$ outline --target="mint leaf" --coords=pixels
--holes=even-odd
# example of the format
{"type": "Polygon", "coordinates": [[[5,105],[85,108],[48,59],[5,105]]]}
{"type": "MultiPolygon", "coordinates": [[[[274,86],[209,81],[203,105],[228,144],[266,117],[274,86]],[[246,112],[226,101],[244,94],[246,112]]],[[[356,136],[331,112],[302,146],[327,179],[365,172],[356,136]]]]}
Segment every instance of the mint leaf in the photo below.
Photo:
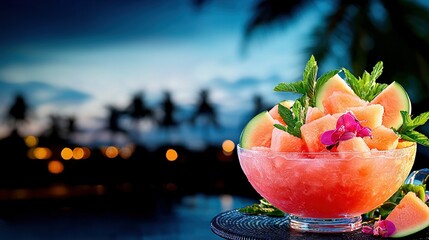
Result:
{"type": "Polygon", "coordinates": [[[303,81],[298,81],[300,82],[284,83],[286,82],[280,83],[274,88],[274,91],[286,92],[290,92],[302,94],[306,94],[306,89],[303,81]]]}
{"type": "Polygon", "coordinates": [[[401,138],[404,140],[408,141],[412,141],[427,147],[429,147],[429,138],[423,134],[419,132],[415,131],[408,131],[405,133],[400,133],[401,138]]]}
{"type": "Polygon", "coordinates": [[[380,60],[373,68],[371,74],[364,70],[362,77],[357,78],[347,69],[343,68],[346,78],[345,80],[356,94],[358,96],[362,99],[368,101],[372,100],[383,90],[387,87],[387,84],[381,84],[376,82],[377,78],[382,74],[383,68],[383,64],[380,60]]]}
{"type": "Polygon", "coordinates": [[[274,91],[289,92],[301,94],[307,98],[303,107],[308,108],[308,106],[314,106],[314,99],[316,83],[316,79],[318,68],[317,63],[313,55],[312,55],[306,65],[304,69],[303,75],[303,79],[297,82],[287,83],[286,82],[280,83],[274,88],[274,91]]]}
{"type": "Polygon", "coordinates": [[[429,112],[426,112],[421,114],[413,119],[411,117],[407,111],[401,111],[402,120],[403,120],[402,126],[398,129],[394,129],[401,137],[403,140],[416,142],[421,145],[429,147],[429,138],[423,134],[415,130],[414,129],[425,124],[429,119],[429,112]]]}
{"type": "Polygon", "coordinates": [[[266,200],[265,199],[261,199],[259,204],[255,204],[241,208],[239,210],[240,212],[248,214],[257,215],[265,215],[273,217],[284,217],[285,215],[286,214],[272,205],[266,200]]]}
{"type": "Polygon", "coordinates": [[[315,94],[317,75],[318,68],[317,63],[313,55],[312,55],[306,65],[303,74],[303,79],[297,82],[289,83],[284,82],[277,85],[274,89],[274,91],[290,92],[297,93],[303,95],[298,99],[297,99],[291,109],[289,109],[279,104],[278,110],[279,114],[285,122],[287,126],[282,126],[274,125],[279,129],[284,130],[289,133],[297,137],[301,138],[301,132],[300,127],[304,124],[305,120],[306,113],[309,106],[315,106],[315,94]]]}
{"type": "Polygon", "coordinates": [[[373,66],[373,71],[372,71],[370,76],[371,78],[371,82],[375,83],[377,78],[382,74],[383,68],[383,62],[379,61],[379,63],[378,61],[374,67],[373,66]]]}
{"type": "Polygon", "coordinates": [[[286,131],[287,131],[287,130],[286,126],[279,124],[274,124],[274,128],[275,127],[281,130],[286,131]]]}
{"type": "Polygon", "coordinates": [[[314,100],[316,81],[318,68],[317,63],[315,60],[314,56],[312,55],[307,63],[303,73],[303,81],[305,88],[306,92],[304,93],[308,98],[309,103],[313,105],[314,105],[314,100]]]}
{"type": "Polygon", "coordinates": [[[278,112],[281,117],[286,124],[286,126],[275,124],[274,126],[289,133],[294,136],[301,138],[301,131],[300,129],[304,122],[305,116],[305,115],[301,114],[306,112],[299,101],[295,101],[294,105],[292,106],[292,110],[286,107],[281,104],[278,104],[278,112]]]}
{"type": "Polygon", "coordinates": [[[408,112],[404,111],[401,111],[401,115],[403,119],[403,123],[401,127],[403,131],[409,131],[415,129],[416,127],[424,125],[429,119],[429,112],[426,112],[421,114],[413,119],[411,119],[411,117],[408,112]]]}

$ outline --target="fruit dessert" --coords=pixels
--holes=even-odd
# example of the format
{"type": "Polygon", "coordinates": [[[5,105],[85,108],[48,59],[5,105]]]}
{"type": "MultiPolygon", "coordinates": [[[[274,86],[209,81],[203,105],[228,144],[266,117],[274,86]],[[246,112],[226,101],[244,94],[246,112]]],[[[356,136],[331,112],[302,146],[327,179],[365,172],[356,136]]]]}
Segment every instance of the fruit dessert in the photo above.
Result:
{"type": "MultiPolygon", "coordinates": [[[[296,93],[302,95],[295,100],[285,100],[274,106],[270,110],[259,113],[249,121],[243,130],[239,140],[238,154],[242,169],[254,189],[267,201],[282,211],[302,219],[337,219],[354,218],[360,221],[360,215],[372,210],[382,204],[400,188],[413,166],[418,143],[429,147],[429,139],[414,129],[429,120],[429,113],[425,113],[413,118],[411,114],[411,102],[406,91],[399,83],[381,84],[376,82],[383,69],[382,62],[377,63],[370,74],[365,71],[361,77],[357,77],[345,68],[330,71],[317,78],[317,63],[312,55],[305,68],[302,81],[288,83],[280,83],[274,89],[275,91],[296,93]]],[[[360,228],[360,223],[353,223],[351,227],[338,231],[354,230],[360,228]]]]}

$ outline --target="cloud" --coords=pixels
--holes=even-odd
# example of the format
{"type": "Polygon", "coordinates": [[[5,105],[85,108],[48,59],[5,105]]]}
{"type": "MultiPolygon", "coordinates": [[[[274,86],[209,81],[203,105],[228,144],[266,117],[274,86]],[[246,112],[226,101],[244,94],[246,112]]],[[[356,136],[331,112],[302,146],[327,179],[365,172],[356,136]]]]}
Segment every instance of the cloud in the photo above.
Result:
{"type": "Polygon", "coordinates": [[[57,87],[57,86],[36,81],[27,82],[23,83],[16,83],[4,81],[0,81],[0,100],[2,103],[1,105],[9,104],[10,105],[13,99],[16,94],[20,94],[24,96],[24,97],[32,107],[38,107],[44,104],[50,104],[54,103],[59,105],[66,104],[81,104],[89,100],[92,97],[88,94],[74,89],[57,87]]]}

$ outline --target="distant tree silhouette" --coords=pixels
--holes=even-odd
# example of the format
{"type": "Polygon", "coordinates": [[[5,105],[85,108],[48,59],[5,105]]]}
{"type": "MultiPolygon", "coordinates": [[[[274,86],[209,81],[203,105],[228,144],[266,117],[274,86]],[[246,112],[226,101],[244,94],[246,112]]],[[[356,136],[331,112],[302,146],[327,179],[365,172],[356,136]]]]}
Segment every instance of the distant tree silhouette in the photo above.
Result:
{"type": "Polygon", "coordinates": [[[160,126],[168,129],[177,125],[177,123],[175,119],[174,118],[174,114],[176,107],[173,102],[171,97],[171,93],[167,91],[165,92],[164,93],[164,98],[162,103],[163,115],[163,116],[160,122],[160,126]]]}
{"type": "Polygon", "coordinates": [[[217,119],[217,115],[215,110],[211,103],[209,101],[209,96],[208,98],[209,92],[205,89],[200,92],[199,104],[198,102],[197,107],[197,108],[193,115],[192,115],[190,120],[192,124],[195,124],[197,120],[201,118],[204,122],[202,123],[211,125],[215,127],[220,127],[220,126],[217,119]]]}
{"type": "Polygon", "coordinates": [[[67,126],[66,124],[67,132],[68,134],[72,134],[76,132],[77,132],[76,121],[76,117],[72,116],[69,116],[66,118],[66,122],[67,126]]]}
{"type": "Polygon", "coordinates": [[[135,94],[131,101],[131,102],[126,109],[126,111],[130,116],[132,120],[133,124],[135,128],[138,128],[139,123],[142,119],[146,118],[152,121],[153,123],[154,119],[154,115],[153,112],[150,108],[146,106],[144,99],[144,95],[143,92],[138,92],[140,93],[135,94]]]}
{"type": "Polygon", "coordinates": [[[107,130],[114,134],[118,133],[122,133],[126,132],[119,124],[120,118],[122,114],[122,110],[121,112],[117,107],[110,105],[107,108],[109,112],[107,130]]]}
{"type": "Polygon", "coordinates": [[[8,119],[11,124],[12,128],[15,129],[20,128],[27,120],[27,118],[28,106],[25,99],[24,99],[23,95],[19,94],[18,93],[15,97],[14,101],[10,107],[8,111],[8,119]]]}
{"type": "Polygon", "coordinates": [[[53,142],[60,140],[63,140],[63,129],[61,124],[61,120],[60,116],[53,114],[52,114],[49,116],[50,120],[50,125],[49,127],[44,135],[48,138],[53,142]]]}

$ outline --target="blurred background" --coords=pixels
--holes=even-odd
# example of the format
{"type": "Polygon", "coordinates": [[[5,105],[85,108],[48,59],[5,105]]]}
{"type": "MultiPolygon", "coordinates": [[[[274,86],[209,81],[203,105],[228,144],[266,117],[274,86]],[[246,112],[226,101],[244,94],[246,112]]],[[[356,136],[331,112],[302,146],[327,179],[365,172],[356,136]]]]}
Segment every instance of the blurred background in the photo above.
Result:
{"type": "MultiPolygon", "coordinates": [[[[383,61],[385,70],[378,81],[389,83],[396,80],[406,88],[412,101],[414,115],[429,110],[427,106],[429,86],[429,4],[425,1],[384,0],[365,1],[325,0],[321,1],[241,0],[195,0],[53,1],[5,0],[0,5],[0,237],[20,239],[218,239],[210,230],[210,220],[218,213],[257,202],[259,197],[250,186],[241,171],[235,149],[242,128],[253,115],[285,99],[296,99],[294,95],[272,92],[277,83],[299,81],[307,59],[313,54],[318,62],[320,74],[330,69],[345,67],[357,75],[372,69],[376,62],[383,61]]],[[[428,149],[419,148],[415,168],[428,167],[428,149]]]]}

